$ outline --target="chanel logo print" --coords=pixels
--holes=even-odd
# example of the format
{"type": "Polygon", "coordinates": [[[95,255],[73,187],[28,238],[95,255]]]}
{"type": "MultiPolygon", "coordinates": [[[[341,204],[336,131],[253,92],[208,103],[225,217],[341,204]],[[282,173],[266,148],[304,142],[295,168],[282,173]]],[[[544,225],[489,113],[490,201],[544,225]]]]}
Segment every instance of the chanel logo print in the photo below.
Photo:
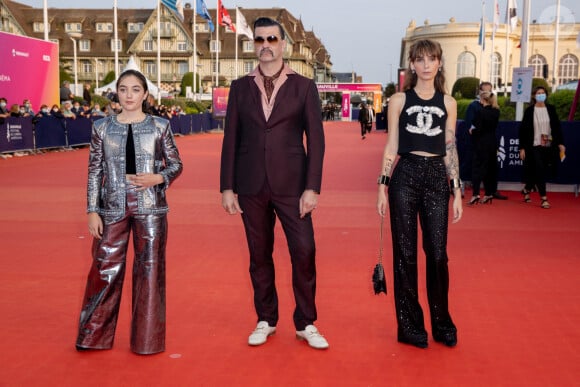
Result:
{"type": "Polygon", "coordinates": [[[433,123],[433,114],[435,114],[439,117],[441,117],[445,114],[443,110],[435,106],[412,106],[407,109],[406,113],[410,116],[417,112],[416,125],[407,124],[406,129],[408,131],[415,134],[422,134],[428,136],[435,136],[441,133],[442,129],[438,126],[434,128],[432,127],[433,123]]]}

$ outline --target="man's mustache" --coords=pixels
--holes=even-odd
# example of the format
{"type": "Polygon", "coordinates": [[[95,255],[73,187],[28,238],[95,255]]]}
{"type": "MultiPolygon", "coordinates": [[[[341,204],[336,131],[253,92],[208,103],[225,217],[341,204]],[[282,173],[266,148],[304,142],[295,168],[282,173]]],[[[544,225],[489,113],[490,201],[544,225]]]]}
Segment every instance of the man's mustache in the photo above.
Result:
{"type": "Polygon", "coordinates": [[[264,54],[267,51],[268,52],[272,55],[274,55],[274,54],[272,50],[268,48],[264,48],[260,51],[260,55],[261,57],[263,53],[264,54]]]}

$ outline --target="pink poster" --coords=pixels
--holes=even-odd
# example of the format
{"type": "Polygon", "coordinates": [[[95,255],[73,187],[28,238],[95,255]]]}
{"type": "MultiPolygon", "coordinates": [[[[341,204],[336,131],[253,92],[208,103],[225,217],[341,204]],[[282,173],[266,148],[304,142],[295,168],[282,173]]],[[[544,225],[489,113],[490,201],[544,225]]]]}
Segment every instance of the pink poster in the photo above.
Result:
{"type": "Polygon", "coordinates": [[[42,104],[51,105],[59,102],[59,63],[58,44],[32,38],[0,32],[0,58],[2,58],[2,66],[0,66],[0,97],[6,98],[8,109],[13,104],[22,104],[25,99],[30,99],[33,109],[37,113],[42,104]]]}
{"type": "Polygon", "coordinates": [[[350,94],[348,93],[343,93],[342,96],[342,118],[348,120],[350,120],[350,94]]]}
{"type": "Polygon", "coordinates": [[[229,94],[229,87],[213,87],[212,102],[212,111],[214,117],[225,117],[226,115],[227,106],[229,94]]]}

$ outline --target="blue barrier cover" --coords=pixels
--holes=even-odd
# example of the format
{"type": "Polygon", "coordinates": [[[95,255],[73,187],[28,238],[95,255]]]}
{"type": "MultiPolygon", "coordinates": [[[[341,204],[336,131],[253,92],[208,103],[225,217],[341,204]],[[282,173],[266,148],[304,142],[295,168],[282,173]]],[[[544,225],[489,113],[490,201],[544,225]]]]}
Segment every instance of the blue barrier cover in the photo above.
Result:
{"type": "MultiPolygon", "coordinates": [[[[32,117],[7,117],[0,126],[0,152],[11,152],[26,150],[62,147],[89,144],[92,128],[92,123],[103,117],[79,117],[75,119],[50,116],[40,118],[36,124],[32,124],[32,117]]],[[[220,121],[215,120],[209,112],[204,114],[181,115],[171,118],[170,122],[173,132],[177,134],[185,134],[198,133],[220,127],[220,121]]]]}
{"type": "Polygon", "coordinates": [[[35,125],[35,130],[36,148],[39,149],[57,147],[62,147],[66,146],[66,137],[64,120],[53,116],[47,116],[39,119],[35,125]]]}
{"type": "MultiPolygon", "coordinates": [[[[498,142],[498,181],[509,182],[522,182],[523,164],[519,157],[519,143],[518,134],[520,122],[516,121],[500,121],[496,133],[498,142]]],[[[580,121],[562,122],[562,128],[565,146],[567,150],[565,160],[559,165],[557,177],[551,182],[562,184],[580,184],[580,178],[580,140],[580,121]]],[[[462,180],[470,181],[472,164],[471,138],[464,121],[460,120],[457,125],[456,134],[458,154],[460,166],[460,176],[462,180]]]]}
{"type": "Polygon", "coordinates": [[[68,139],[68,144],[69,146],[90,144],[92,126],[93,120],[83,117],[79,117],[75,119],[69,118],[65,118],[65,122],[68,139]]]}
{"type": "Polygon", "coordinates": [[[0,125],[0,152],[11,152],[23,150],[30,150],[34,149],[34,141],[33,134],[32,117],[6,117],[3,124],[0,125]]]}

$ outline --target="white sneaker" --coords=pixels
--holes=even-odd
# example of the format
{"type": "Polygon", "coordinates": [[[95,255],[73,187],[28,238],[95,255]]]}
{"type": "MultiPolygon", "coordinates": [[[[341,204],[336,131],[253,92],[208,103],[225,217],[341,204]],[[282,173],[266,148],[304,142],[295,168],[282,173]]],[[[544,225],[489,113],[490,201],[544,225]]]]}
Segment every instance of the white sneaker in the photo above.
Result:
{"type": "Polygon", "coordinates": [[[251,333],[248,339],[248,344],[252,346],[258,346],[264,344],[267,340],[268,337],[276,332],[276,327],[269,326],[268,322],[264,321],[260,321],[257,325],[256,329],[251,333]]]}
{"type": "Polygon", "coordinates": [[[304,330],[300,331],[296,331],[296,335],[297,339],[302,340],[306,340],[310,346],[316,349],[326,349],[329,347],[329,343],[327,341],[319,332],[317,328],[313,325],[307,325],[304,330]]]}

